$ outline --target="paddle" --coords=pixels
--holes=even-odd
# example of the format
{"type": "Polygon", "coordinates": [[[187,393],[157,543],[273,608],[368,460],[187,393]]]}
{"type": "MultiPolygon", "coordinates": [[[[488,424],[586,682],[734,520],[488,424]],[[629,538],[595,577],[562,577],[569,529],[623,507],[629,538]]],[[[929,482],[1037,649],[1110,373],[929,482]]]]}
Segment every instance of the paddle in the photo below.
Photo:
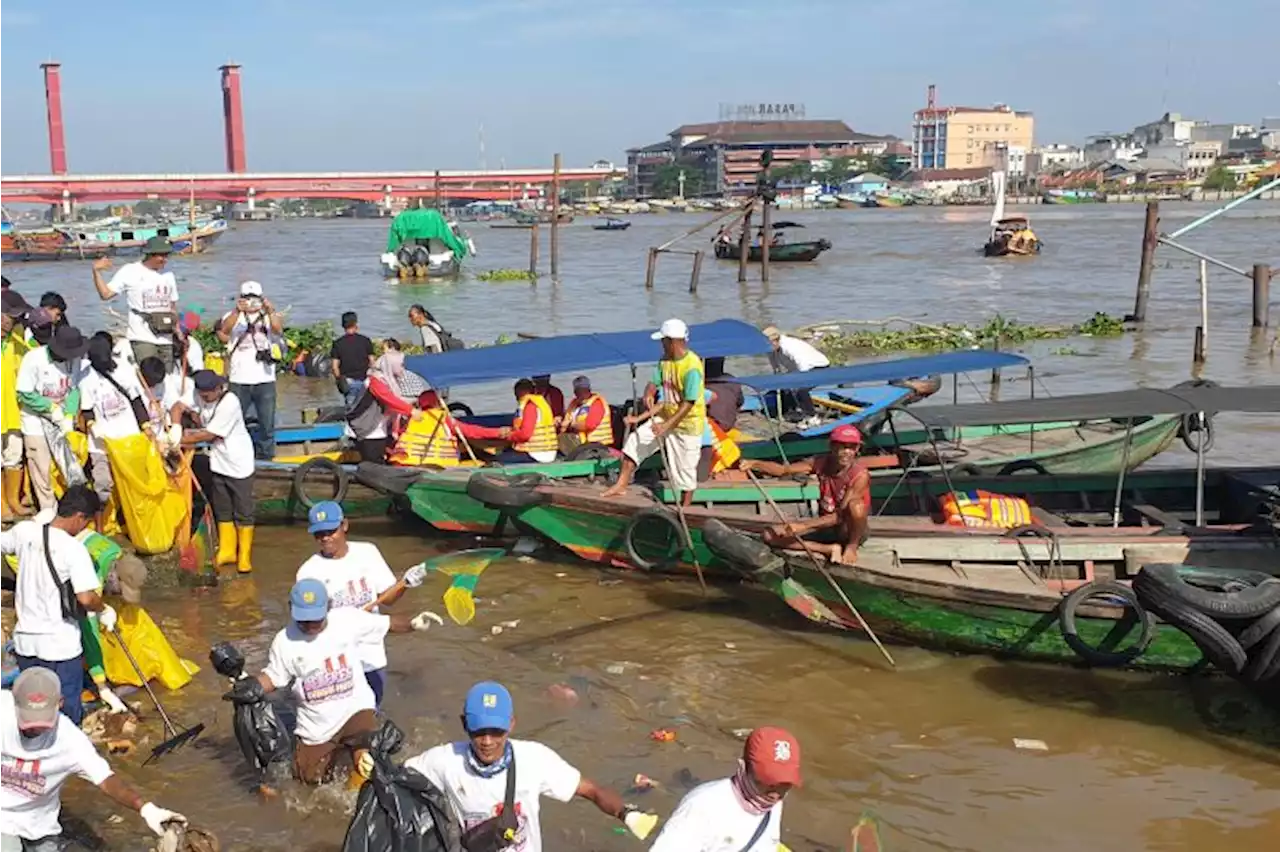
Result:
{"type": "Polygon", "coordinates": [[[857,609],[852,603],[818,556],[811,548],[808,542],[798,534],[780,508],[750,469],[743,470],[785,526],[789,534],[798,541],[817,569],[837,593],[842,601],[856,618],[859,624],[872,640],[891,666],[896,667],[896,662],[857,609]]]}
{"type": "Polygon", "coordinates": [[[401,589],[418,585],[426,572],[430,571],[452,577],[452,582],[442,599],[451,618],[456,624],[465,625],[475,617],[474,591],[480,575],[492,561],[508,553],[507,548],[476,548],[444,554],[428,559],[405,572],[404,577],[364,609],[369,609],[385,604],[399,593],[401,589]]]}
{"type": "MultiPolygon", "coordinates": [[[[684,510],[682,494],[677,491],[675,505],[677,514],[684,536],[686,545],[690,553],[701,589],[704,597],[708,591],[704,575],[693,544],[690,530],[684,510]]],[[[666,449],[665,435],[658,443],[668,482],[674,482],[671,472],[671,467],[666,449]]]]}
{"type": "Polygon", "coordinates": [[[159,701],[141,668],[119,631],[113,626],[110,632],[115,638],[129,661],[150,698],[162,718],[167,739],[153,749],[143,766],[183,746],[198,737],[205,727],[203,722],[191,728],[184,728],[180,731],[175,726],[159,701]]]}

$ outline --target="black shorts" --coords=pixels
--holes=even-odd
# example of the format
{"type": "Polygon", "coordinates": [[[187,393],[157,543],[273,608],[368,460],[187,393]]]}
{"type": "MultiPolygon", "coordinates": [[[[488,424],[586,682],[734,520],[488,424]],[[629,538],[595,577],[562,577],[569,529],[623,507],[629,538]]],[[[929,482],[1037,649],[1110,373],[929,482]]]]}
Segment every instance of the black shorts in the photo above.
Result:
{"type": "Polygon", "coordinates": [[[212,487],[209,495],[215,519],[218,523],[233,522],[239,526],[252,526],[254,522],[255,501],[253,490],[254,476],[241,479],[236,479],[214,472],[212,476],[212,487]]]}

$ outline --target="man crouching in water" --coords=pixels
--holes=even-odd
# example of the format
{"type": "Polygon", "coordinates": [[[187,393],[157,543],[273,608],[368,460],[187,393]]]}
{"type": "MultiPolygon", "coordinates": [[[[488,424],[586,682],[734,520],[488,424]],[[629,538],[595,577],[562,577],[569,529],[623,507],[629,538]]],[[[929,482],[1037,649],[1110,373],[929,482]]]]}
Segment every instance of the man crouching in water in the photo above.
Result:
{"type": "Polygon", "coordinates": [[[812,532],[836,528],[836,544],[810,544],[811,550],[827,552],[832,561],[851,565],[856,564],[859,546],[866,540],[871,499],[869,470],[857,457],[862,444],[861,432],[854,425],[842,425],[830,432],[828,453],[786,465],[760,460],[742,460],[739,468],[777,477],[799,474],[812,474],[818,476],[820,517],[775,525],[764,533],[764,541],[772,546],[790,550],[802,550],[806,545],[799,540],[812,532]]]}

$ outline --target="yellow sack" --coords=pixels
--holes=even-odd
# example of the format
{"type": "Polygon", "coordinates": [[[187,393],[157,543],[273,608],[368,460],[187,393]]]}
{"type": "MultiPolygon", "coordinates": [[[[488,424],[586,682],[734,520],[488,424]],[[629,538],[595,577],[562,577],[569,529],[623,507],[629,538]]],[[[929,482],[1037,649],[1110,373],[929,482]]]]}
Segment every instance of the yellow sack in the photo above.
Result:
{"type": "Polygon", "coordinates": [[[165,554],[173,548],[179,527],[187,517],[186,494],[190,487],[189,469],[171,479],[153,442],[145,435],[141,433],[122,438],[107,438],[104,442],[115,482],[116,494],[123,511],[127,533],[139,554],[165,554]]]}
{"type": "MultiPolygon", "coordinates": [[[[157,681],[171,691],[184,687],[200,669],[195,663],[179,657],[161,631],[144,609],[136,604],[120,603],[115,606],[118,616],[117,629],[147,679],[157,681]]],[[[104,630],[99,634],[104,667],[109,682],[118,685],[142,686],[132,665],[120,646],[118,638],[104,630]]]]}

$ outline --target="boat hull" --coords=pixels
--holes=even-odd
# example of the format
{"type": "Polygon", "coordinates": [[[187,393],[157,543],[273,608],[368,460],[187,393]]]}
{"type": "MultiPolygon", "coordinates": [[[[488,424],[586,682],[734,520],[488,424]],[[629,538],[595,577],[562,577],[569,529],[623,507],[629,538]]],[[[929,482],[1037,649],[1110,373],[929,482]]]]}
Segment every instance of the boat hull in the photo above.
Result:
{"type": "MultiPolygon", "coordinates": [[[[831,243],[824,239],[816,241],[783,244],[770,247],[769,262],[808,262],[817,259],[821,253],[831,248],[831,243]]],[[[715,247],[715,254],[718,259],[737,260],[740,256],[740,246],[736,243],[718,242],[715,247]]],[[[753,246],[749,249],[748,262],[762,262],[763,252],[760,246],[753,246]]]]}

